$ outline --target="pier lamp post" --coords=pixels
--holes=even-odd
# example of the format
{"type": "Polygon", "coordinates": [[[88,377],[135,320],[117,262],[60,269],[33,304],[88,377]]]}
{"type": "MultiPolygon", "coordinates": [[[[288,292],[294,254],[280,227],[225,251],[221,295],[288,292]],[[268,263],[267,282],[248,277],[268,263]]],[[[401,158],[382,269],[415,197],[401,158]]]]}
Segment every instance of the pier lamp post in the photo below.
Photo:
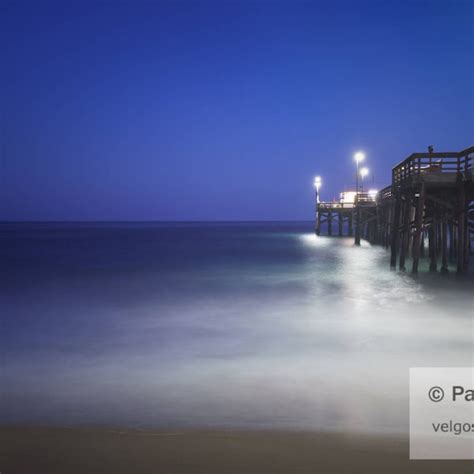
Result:
{"type": "Polygon", "coordinates": [[[354,159],[356,163],[356,197],[359,192],[359,163],[363,162],[365,158],[365,154],[362,152],[360,151],[356,153],[355,152],[354,159]]]}
{"type": "Polygon", "coordinates": [[[369,172],[368,168],[364,167],[360,169],[360,174],[362,183],[361,184],[361,189],[362,193],[364,189],[363,186],[363,181],[365,177],[369,174],[369,172]]]}
{"type": "Polygon", "coordinates": [[[320,225],[319,204],[320,200],[319,196],[319,192],[322,182],[322,181],[320,176],[316,176],[314,180],[314,182],[316,197],[315,209],[316,209],[315,215],[316,221],[316,227],[315,229],[316,235],[320,235],[320,225]]]}
{"type": "Polygon", "coordinates": [[[316,176],[314,180],[314,184],[316,191],[316,203],[318,203],[320,202],[319,195],[319,190],[321,186],[322,182],[321,178],[320,176],[316,176]]]}
{"type": "Polygon", "coordinates": [[[365,156],[362,152],[358,152],[355,156],[356,164],[357,165],[356,182],[357,190],[355,198],[356,214],[356,220],[355,241],[355,245],[360,246],[362,223],[361,207],[359,205],[359,184],[358,179],[360,174],[362,182],[362,193],[363,191],[363,181],[364,177],[369,173],[368,168],[364,167],[359,170],[359,163],[364,160],[365,156]]]}

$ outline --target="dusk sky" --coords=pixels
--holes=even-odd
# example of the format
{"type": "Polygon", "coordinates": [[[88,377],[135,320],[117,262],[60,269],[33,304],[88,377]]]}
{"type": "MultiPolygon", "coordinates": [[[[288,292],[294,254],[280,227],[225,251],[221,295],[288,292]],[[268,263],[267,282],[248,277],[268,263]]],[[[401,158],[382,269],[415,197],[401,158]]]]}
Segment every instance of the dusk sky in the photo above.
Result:
{"type": "Polygon", "coordinates": [[[389,185],[391,167],[411,153],[432,145],[439,151],[462,149],[474,144],[473,95],[473,1],[412,2],[392,1],[352,1],[166,2],[4,2],[0,6],[1,64],[1,179],[0,220],[286,220],[313,219],[314,206],[313,178],[317,173],[323,177],[322,199],[331,199],[354,182],[353,152],[363,148],[375,187],[389,185]]]}

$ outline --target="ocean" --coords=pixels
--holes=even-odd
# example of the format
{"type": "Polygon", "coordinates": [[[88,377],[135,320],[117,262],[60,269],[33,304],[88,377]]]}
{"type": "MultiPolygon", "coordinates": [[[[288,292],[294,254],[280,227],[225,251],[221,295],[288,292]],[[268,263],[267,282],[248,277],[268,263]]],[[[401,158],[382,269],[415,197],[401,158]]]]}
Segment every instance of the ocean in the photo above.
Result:
{"type": "Polygon", "coordinates": [[[0,423],[56,425],[100,425],[142,428],[161,427],[232,428],[406,433],[408,425],[408,368],[422,366],[472,366],[474,361],[474,281],[470,278],[443,277],[422,271],[418,279],[389,269],[389,252],[365,243],[358,249],[349,238],[315,237],[312,222],[284,223],[7,223],[0,225],[1,286],[0,291],[1,334],[0,423]]]}

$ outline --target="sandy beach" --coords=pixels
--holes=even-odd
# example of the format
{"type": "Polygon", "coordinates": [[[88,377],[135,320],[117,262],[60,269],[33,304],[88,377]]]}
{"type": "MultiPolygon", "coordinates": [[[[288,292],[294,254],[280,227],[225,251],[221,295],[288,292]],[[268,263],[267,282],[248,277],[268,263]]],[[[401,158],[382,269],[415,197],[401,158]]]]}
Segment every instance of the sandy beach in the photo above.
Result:
{"type": "Polygon", "coordinates": [[[19,474],[132,473],[136,474],[145,473],[164,474],[187,473],[211,474],[338,473],[364,474],[371,473],[397,474],[414,473],[446,474],[473,473],[474,463],[466,461],[409,461],[408,456],[408,443],[406,439],[360,435],[325,434],[304,432],[242,431],[123,431],[117,429],[93,428],[58,428],[3,426],[0,430],[0,468],[2,473],[19,474]]]}

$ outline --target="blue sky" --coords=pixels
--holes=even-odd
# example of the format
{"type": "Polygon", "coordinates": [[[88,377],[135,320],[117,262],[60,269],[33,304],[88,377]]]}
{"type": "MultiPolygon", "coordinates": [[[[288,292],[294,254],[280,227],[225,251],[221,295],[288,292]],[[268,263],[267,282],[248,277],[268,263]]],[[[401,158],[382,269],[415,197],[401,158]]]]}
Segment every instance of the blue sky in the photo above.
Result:
{"type": "Polygon", "coordinates": [[[313,218],[313,176],[319,173],[324,179],[323,198],[331,199],[354,182],[353,151],[365,149],[375,188],[389,184],[391,167],[409,154],[434,144],[436,150],[458,150],[474,144],[472,59],[473,55],[473,3],[469,1],[393,1],[183,2],[44,2],[3,2],[0,11],[2,51],[1,178],[0,220],[262,220],[309,219],[313,218]]]}

